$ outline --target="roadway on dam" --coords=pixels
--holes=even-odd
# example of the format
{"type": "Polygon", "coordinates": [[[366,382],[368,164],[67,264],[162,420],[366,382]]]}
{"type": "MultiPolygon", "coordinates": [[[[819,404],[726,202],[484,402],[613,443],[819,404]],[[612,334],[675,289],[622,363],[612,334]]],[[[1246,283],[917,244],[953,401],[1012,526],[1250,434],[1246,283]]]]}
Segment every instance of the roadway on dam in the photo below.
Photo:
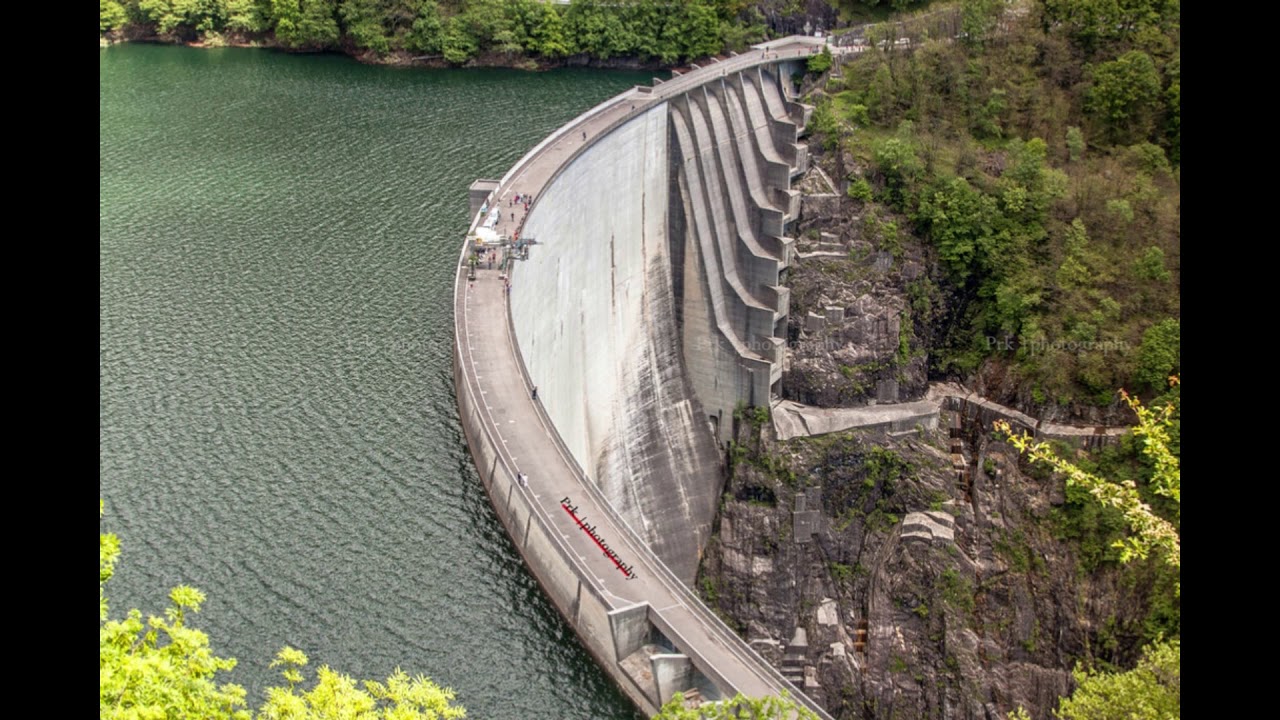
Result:
{"type": "MultiPolygon", "coordinates": [[[[504,492],[523,493],[542,523],[562,539],[583,579],[618,609],[645,603],[661,618],[662,631],[698,670],[724,689],[758,697],[789,691],[825,718],[826,714],[740,639],[681,582],[617,514],[571,456],[532,393],[512,327],[501,265],[482,264],[472,282],[465,263],[460,264],[455,290],[455,317],[461,387],[476,400],[483,427],[474,431],[487,435],[498,448],[497,475],[511,485],[504,492]],[[528,475],[527,488],[516,482],[517,471],[528,475]],[[607,556],[600,544],[608,545],[616,560],[607,556]]],[[[562,168],[593,141],[648,108],[720,76],[757,65],[804,57],[817,49],[812,43],[800,40],[734,56],[661,83],[648,92],[635,88],[592,110],[556,132],[522,159],[493,193],[491,202],[503,212],[497,231],[510,236],[525,218],[524,208],[510,203],[516,193],[538,196],[562,168]]],[[[519,261],[509,281],[521,283],[519,261]]],[[[504,487],[502,482],[493,482],[491,496],[504,487]]]]}

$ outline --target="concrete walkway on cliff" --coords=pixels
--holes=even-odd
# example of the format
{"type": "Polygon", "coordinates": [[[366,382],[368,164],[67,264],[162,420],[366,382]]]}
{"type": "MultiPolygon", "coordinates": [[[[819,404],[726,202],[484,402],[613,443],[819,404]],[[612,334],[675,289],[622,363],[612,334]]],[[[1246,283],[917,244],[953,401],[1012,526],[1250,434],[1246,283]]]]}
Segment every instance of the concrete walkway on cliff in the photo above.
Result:
{"type": "MultiPolygon", "coordinates": [[[[456,381],[471,397],[479,398],[482,431],[498,445],[497,475],[505,474],[509,492],[526,494],[538,517],[558,534],[590,582],[617,609],[647,603],[660,620],[663,634],[723,691],[761,697],[788,691],[826,719],[827,713],[802,694],[737,636],[670,572],[611,507],[573,459],[538,403],[534,400],[510,321],[508,298],[498,267],[478,270],[472,282],[462,262],[454,291],[460,378],[456,381]],[[527,488],[516,484],[516,469],[528,475],[527,488]],[[618,560],[608,558],[599,543],[607,544],[618,560]]],[[[490,201],[504,213],[497,230],[507,236],[516,231],[526,212],[509,204],[515,193],[539,196],[560,169],[591,142],[647,108],[723,74],[761,64],[808,56],[818,48],[811,39],[797,39],[744,53],[659,83],[654,89],[634,89],[609,100],[560,129],[523,158],[500,183],[490,201]]],[[[512,284],[521,282],[519,262],[510,276],[512,284]]],[[[492,494],[505,486],[494,481],[492,494]]]]}

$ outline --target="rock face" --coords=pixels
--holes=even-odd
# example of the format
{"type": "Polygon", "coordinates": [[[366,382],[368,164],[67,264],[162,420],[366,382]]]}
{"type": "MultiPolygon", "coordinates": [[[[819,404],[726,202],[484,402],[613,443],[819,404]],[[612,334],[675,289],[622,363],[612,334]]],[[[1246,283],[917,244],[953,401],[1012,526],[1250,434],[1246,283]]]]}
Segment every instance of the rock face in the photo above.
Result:
{"type": "MultiPolygon", "coordinates": [[[[845,433],[775,442],[744,417],[717,530],[705,554],[698,584],[706,597],[761,652],[839,718],[1001,718],[1021,704],[1035,717],[1049,717],[1058,697],[1072,690],[1070,671],[1077,660],[1098,656],[1121,665],[1136,658],[1140,629],[1150,618],[1151,574],[1137,567],[1089,563],[1078,543],[1064,540],[1062,481],[1036,480],[1019,472],[1013,452],[983,432],[920,431],[894,438],[880,433],[845,433]]],[[[959,420],[944,412],[943,428],[959,420]]]]}
{"type": "Polygon", "coordinates": [[[927,387],[927,354],[917,328],[927,327],[928,303],[910,301],[912,291],[924,298],[928,282],[923,277],[922,249],[912,246],[915,241],[897,231],[897,223],[872,212],[862,216],[855,214],[854,202],[841,193],[816,164],[798,186],[805,194],[797,228],[796,260],[788,280],[791,293],[787,364],[783,367],[783,398],[819,407],[845,407],[869,404],[905,402],[920,399],[927,387]]]}
{"type": "Polygon", "coordinates": [[[804,0],[800,2],[793,0],[756,0],[749,5],[752,11],[770,29],[773,36],[810,33],[816,31],[828,31],[837,26],[838,22],[837,12],[833,5],[825,0],[804,0]]]}

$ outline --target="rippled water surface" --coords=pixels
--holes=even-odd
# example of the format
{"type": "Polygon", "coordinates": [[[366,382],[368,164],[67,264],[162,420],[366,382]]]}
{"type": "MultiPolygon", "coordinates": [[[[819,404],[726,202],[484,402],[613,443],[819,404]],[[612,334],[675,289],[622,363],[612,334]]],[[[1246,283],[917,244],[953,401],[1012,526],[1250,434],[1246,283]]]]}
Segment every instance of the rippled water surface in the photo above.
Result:
{"type": "Polygon", "coordinates": [[[451,381],[451,282],[467,214],[466,186],[477,177],[498,177],[531,146],[567,119],[650,75],[596,71],[410,70],[366,67],[336,56],[292,56],[266,51],[125,45],[100,53],[100,491],[108,511],[102,527],[121,535],[124,555],[108,590],[115,611],[161,612],[168,587],[187,582],[210,595],[195,623],[209,632],[214,648],[241,661],[229,679],[247,685],[253,705],[276,676],[267,663],[287,643],[356,677],[383,678],[398,665],[453,687],[472,718],[632,718],[636,716],[543,597],[492,514],[463,443],[451,381]]]}

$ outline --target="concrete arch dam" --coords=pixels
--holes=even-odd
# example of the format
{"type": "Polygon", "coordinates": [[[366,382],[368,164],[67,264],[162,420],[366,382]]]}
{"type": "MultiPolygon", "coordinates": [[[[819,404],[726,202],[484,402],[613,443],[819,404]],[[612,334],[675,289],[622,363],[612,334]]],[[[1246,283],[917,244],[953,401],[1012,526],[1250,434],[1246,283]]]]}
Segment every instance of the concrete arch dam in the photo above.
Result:
{"type": "Polygon", "coordinates": [[[639,708],[651,714],[677,691],[701,700],[791,692],[825,718],[826,714],[732,632],[689,590],[722,492],[721,446],[730,438],[735,407],[768,404],[780,380],[789,298],[785,282],[794,244],[786,232],[800,205],[790,181],[808,168],[807,148],[799,139],[810,110],[792,99],[790,76],[816,48],[813,40],[792,37],[617,96],[562,127],[527,154],[499,181],[479,181],[471,188],[475,219],[463,251],[455,294],[455,381],[466,438],[495,509],[538,580],[593,655],[639,708]],[[491,269],[475,238],[502,238],[499,260],[491,269]],[[517,194],[535,197],[529,207],[513,201],[517,194]]]}

